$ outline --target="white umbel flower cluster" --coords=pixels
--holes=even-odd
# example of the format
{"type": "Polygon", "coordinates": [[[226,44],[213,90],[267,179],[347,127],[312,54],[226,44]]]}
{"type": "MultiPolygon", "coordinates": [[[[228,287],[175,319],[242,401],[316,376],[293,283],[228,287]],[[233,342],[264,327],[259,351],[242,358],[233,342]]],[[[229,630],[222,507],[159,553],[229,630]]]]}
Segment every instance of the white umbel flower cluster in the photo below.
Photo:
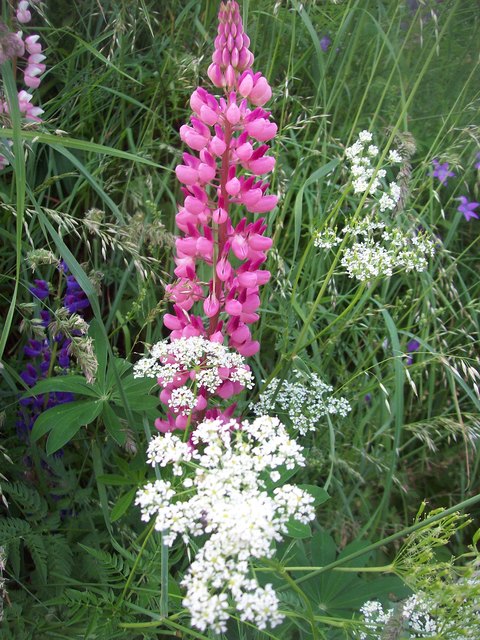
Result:
{"type": "MultiPolygon", "coordinates": [[[[365,206],[370,213],[359,219],[348,220],[341,230],[328,227],[317,231],[314,235],[313,242],[316,247],[325,250],[329,250],[341,244],[341,263],[349,277],[364,281],[380,276],[388,277],[399,271],[414,271],[421,272],[427,269],[427,259],[434,255],[435,243],[425,232],[411,229],[404,232],[399,226],[398,220],[386,221],[382,215],[395,210],[401,198],[401,188],[395,181],[385,182],[386,169],[377,169],[371,162],[379,153],[379,148],[372,144],[373,135],[367,131],[362,131],[354,144],[346,149],[346,156],[351,165],[353,192],[357,194],[369,193],[365,206]]],[[[397,150],[389,150],[388,161],[391,165],[404,161],[397,150]]]]}
{"type": "Polygon", "coordinates": [[[251,560],[271,557],[274,552],[273,542],[280,541],[287,530],[287,523],[291,518],[306,524],[314,518],[313,496],[294,485],[286,485],[267,491],[267,480],[282,467],[289,469],[305,463],[301,447],[289,437],[284,425],[275,417],[261,416],[250,423],[246,421],[239,426],[236,421],[206,420],[192,433],[192,444],[188,445],[175,435],[156,436],[148,447],[148,462],[162,466],[173,464],[177,475],[189,467],[194,469],[194,475],[183,474],[175,493],[170,483],[160,480],[147,485],[137,493],[136,504],[140,506],[143,520],[155,519],[155,528],[164,533],[164,540],[170,546],[180,535],[186,544],[194,537],[202,535],[209,536],[197,553],[182,583],[187,592],[183,603],[190,611],[193,625],[201,631],[209,629],[217,633],[226,631],[230,605],[237,609],[241,620],[254,624],[261,629],[279,624],[283,619],[278,610],[279,601],[271,585],[260,586],[250,571],[251,560]]]}
{"type": "Polygon", "coordinates": [[[201,336],[191,336],[170,341],[166,340],[157,343],[150,349],[151,357],[142,359],[134,365],[134,377],[140,377],[161,378],[166,385],[183,376],[186,372],[195,371],[200,386],[206,386],[213,394],[222,383],[224,379],[218,369],[231,369],[230,375],[233,381],[237,381],[250,388],[253,386],[253,377],[243,357],[236,352],[231,351],[221,343],[211,341],[201,336]]]}
{"type": "Polygon", "coordinates": [[[330,229],[318,232],[314,240],[315,247],[324,248],[330,248],[342,242],[342,236],[348,235],[353,242],[344,248],[341,259],[341,264],[345,269],[349,277],[364,281],[377,277],[390,277],[395,272],[404,271],[409,272],[414,271],[421,272],[426,270],[428,266],[428,258],[433,256],[435,252],[435,242],[425,231],[417,230],[404,231],[397,226],[389,226],[384,222],[376,218],[375,214],[370,214],[358,220],[346,224],[338,235],[330,229]]]}
{"type": "Polygon", "coordinates": [[[341,263],[346,270],[349,277],[364,281],[380,276],[389,277],[395,272],[404,271],[408,273],[412,271],[421,272],[425,271],[428,266],[427,258],[433,257],[435,250],[435,242],[423,231],[413,232],[403,232],[399,227],[389,229],[384,229],[379,238],[374,235],[364,234],[364,239],[355,242],[344,250],[341,263]]]}
{"type": "MultiPolygon", "coordinates": [[[[369,196],[374,196],[381,188],[381,180],[385,178],[386,174],[386,170],[382,168],[378,170],[372,163],[374,158],[379,155],[379,150],[377,146],[370,144],[373,138],[372,134],[365,130],[360,132],[358,140],[351,146],[346,149],[345,154],[351,166],[352,182],[353,189],[355,194],[362,194],[368,191],[369,196]]],[[[390,182],[381,194],[379,202],[380,211],[391,210],[395,209],[397,203],[400,197],[400,189],[396,182],[390,182]]],[[[397,150],[391,150],[388,156],[389,163],[398,163],[403,160],[397,150]]]]}
{"type": "Polygon", "coordinates": [[[243,357],[238,353],[230,350],[221,343],[211,341],[201,336],[194,336],[158,342],[150,350],[150,357],[139,360],[134,366],[134,377],[144,377],[157,378],[159,384],[169,392],[160,398],[177,414],[188,415],[195,409],[199,409],[197,396],[218,394],[224,397],[245,388],[252,388],[254,384],[253,376],[243,357]],[[222,390],[227,388],[227,395],[222,395],[222,390]]]}
{"type": "MultiPolygon", "coordinates": [[[[387,637],[386,630],[392,631],[390,637],[412,639],[426,638],[448,640],[477,640],[480,636],[480,603],[478,581],[466,580],[459,580],[450,601],[446,603],[438,601],[433,595],[429,596],[424,593],[415,594],[399,605],[385,610],[379,601],[367,601],[361,609],[363,629],[358,632],[356,636],[359,640],[381,640],[387,637]]],[[[449,593],[453,586],[449,584],[449,593]]]]}
{"type": "Polygon", "coordinates": [[[313,373],[306,376],[300,372],[296,372],[294,381],[281,380],[274,378],[260,395],[257,403],[249,405],[256,415],[278,413],[280,417],[286,416],[301,435],[305,435],[308,431],[314,431],[320,419],[328,414],[344,417],[351,411],[351,406],[345,397],[336,398],[332,396],[333,387],[323,382],[317,374],[313,373]]]}

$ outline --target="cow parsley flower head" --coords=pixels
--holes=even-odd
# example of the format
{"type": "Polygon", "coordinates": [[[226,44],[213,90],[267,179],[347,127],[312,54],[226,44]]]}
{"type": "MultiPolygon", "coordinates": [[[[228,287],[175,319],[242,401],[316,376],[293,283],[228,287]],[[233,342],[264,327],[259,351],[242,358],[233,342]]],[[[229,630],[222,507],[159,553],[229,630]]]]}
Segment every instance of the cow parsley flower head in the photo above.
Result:
{"type": "Polygon", "coordinates": [[[291,382],[274,378],[260,395],[258,402],[250,406],[254,413],[258,415],[277,413],[281,417],[287,417],[294,427],[301,435],[305,435],[308,431],[314,431],[322,417],[329,415],[344,417],[350,412],[351,408],[347,399],[343,397],[337,398],[333,397],[333,387],[323,382],[317,374],[313,373],[307,377],[300,372],[296,372],[295,379],[291,382]]]}
{"type": "MultiPolygon", "coordinates": [[[[150,357],[142,359],[134,365],[134,377],[146,377],[157,378],[159,385],[163,388],[160,399],[177,418],[177,422],[173,424],[173,428],[185,428],[186,424],[183,420],[197,411],[203,411],[207,405],[207,398],[213,394],[225,399],[245,389],[253,387],[253,376],[243,356],[220,343],[209,340],[201,336],[192,336],[169,341],[165,340],[154,345],[150,351],[150,357]]],[[[160,430],[170,431],[170,423],[163,429],[164,421],[160,421],[160,430]]]]}
{"type": "MultiPolygon", "coordinates": [[[[381,211],[390,210],[394,210],[400,197],[400,190],[397,184],[392,182],[386,186],[382,193],[382,181],[385,177],[387,172],[385,168],[378,169],[372,163],[373,159],[379,155],[379,147],[371,143],[374,136],[369,132],[365,130],[360,133],[357,141],[345,150],[346,157],[350,164],[353,190],[355,194],[362,194],[366,192],[372,198],[379,190],[381,193],[378,204],[381,211]]],[[[402,162],[402,158],[399,152],[395,150],[390,150],[387,161],[391,164],[402,162]]]]}
{"type": "MultiPolygon", "coordinates": [[[[349,277],[364,281],[377,277],[390,277],[395,272],[404,271],[408,272],[415,271],[420,272],[425,271],[428,265],[427,258],[434,256],[436,243],[425,230],[410,230],[404,231],[396,224],[388,224],[371,213],[349,222],[339,231],[327,228],[316,233],[314,237],[314,245],[319,248],[328,249],[339,244],[343,241],[342,236],[349,236],[350,243],[343,250],[340,262],[349,277]]],[[[395,183],[391,183],[390,187],[395,199],[398,187],[395,183]]],[[[380,200],[380,208],[382,208],[382,198],[391,199],[385,193],[380,200]]]]}
{"type": "Polygon", "coordinates": [[[261,629],[279,624],[282,620],[277,596],[271,585],[260,586],[251,572],[251,562],[256,559],[273,557],[275,541],[280,541],[287,531],[287,522],[292,518],[306,524],[314,518],[313,497],[302,489],[289,484],[269,490],[272,475],[281,467],[289,469],[306,464],[301,447],[290,438],[283,424],[276,417],[260,416],[252,422],[245,421],[239,426],[236,421],[206,420],[199,424],[191,436],[191,444],[187,444],[175,435],[157,436],[151,441],[148,450],[148,463],[165,467],[171,464],[179,482],[175,489],[170,482],[159,480],[148,484],[137,493],[136,504],[141,507],[143,521],[154,518],[155,529],[163,532],[166,544],[171,545],[179,535],[185,543],[199,536],[208,536],[198,551],[182,582],[186,592],[183,605],[189,609],[193,625],[202,631],[209,629],[218,633],[225,632],[231,605],[235,607],[242,621],[251,622],[261,629]],[[193,475],[185,472],[193,469],[193,475]]]}
{"type": "Polygon", "coordinates": [[[477,640],[480,633],[480,617],[478,613],[480,605],[480,582],[474,578],[463,578],[453,582],[445,581],[433,586],[432,592],[428,593],[420,591],[402,602],[390,608],[384,608],[379,601],[368,601],[361,608],[363,626],[355,637],[361,640],[380,640],[386,637],[412,639],[426,638],[448,640],[477,640]],[[388,631],[392,635],[385,635],[388,631]]]}

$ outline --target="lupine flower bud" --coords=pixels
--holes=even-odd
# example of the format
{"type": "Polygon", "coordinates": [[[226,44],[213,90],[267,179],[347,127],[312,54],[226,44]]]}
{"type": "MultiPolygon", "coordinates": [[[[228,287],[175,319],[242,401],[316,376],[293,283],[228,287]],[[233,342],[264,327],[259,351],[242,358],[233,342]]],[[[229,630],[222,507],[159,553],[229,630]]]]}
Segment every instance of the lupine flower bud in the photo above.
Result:
{"type": "Polygon", "coordinates": [[[235,0],[229,0],[221,3],[218,16],[219,22],[218,35],[215,41],[215,50],[212,57],[212,63],[208,70],[209,78],[216,87],[224,87],[231,90],[235,85],[239,74],[252,66],[254,58],[253,54],[248,50],[250,40],[243,30],[243,25],[238,4],[235,0]]]}

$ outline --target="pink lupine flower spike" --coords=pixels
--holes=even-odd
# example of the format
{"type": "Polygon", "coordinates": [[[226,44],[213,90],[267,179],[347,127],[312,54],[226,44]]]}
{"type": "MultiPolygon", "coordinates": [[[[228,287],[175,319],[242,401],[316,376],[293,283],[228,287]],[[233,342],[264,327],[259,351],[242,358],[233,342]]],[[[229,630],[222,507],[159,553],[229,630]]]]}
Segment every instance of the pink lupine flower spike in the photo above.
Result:
{"type": "MultiPolygon", "coordinates": [[[[261,345],[252,339],[250,326],[257,321],[260,303],[259,288],[269,280],[271,274],[263,268],[272,240],[264,235],[267,228],[263,218],[256,219],[250,214],[266,214],[277,205],[277,197],[267,192],[269,184],[267,176],[275,167],[275,158],[269,154],[268,141],[276,137],[277,127],[263,107],[273,94],[268,83],[261,73],[251,70],[254,58],[249,49],[250,41],[244,31],[238,3],[234,0],[228,0],[220,5],[218,33],[208,75],[214,86],[223,90],[222,97],[215,96],[202,87],[197,87],[189,99],[192,112],[189,122],[180,128],[180,137],[189,148],[176,168],[176,175],[182,186],[183,200],[176,216],[176,224],[183,235],[176,239],[175,274],[179,280],[167,287],[167,293],[173,304],[173,313],[165,314],[164,323],[171,331],[171,340],[199,335],[213,342],[228,342],[228,346],[245,357],[255,354],[261,345]],[[205,282],[208,271],[212,276],[205,282]]],[[[171,403],[169,417],[161,423],[162,431],[177,427],[188,421],[172,414],[171,403]]],[[[191,415],[192,422],[206,414],[206,402],[202,399],[191,415]]],[[[240,390],[230,382],[223,387],[222,398],[240,390]]],[[[162,401],[168,402],[168,394],[163,393],[162,401]]]]}

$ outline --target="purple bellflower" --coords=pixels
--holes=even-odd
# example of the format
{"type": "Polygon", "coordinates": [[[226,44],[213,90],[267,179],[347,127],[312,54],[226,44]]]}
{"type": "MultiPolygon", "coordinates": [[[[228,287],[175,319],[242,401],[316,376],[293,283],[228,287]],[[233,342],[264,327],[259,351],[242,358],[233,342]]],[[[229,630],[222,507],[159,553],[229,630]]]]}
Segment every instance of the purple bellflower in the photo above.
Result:
{"type": "Polygon", "coordinates": [[[479,219],[479,215],[475,211],[476,208],[480,206],[480,203],[468,200],[467,196],[461,196],[457,199],[460,200],[460,204],[457,210],[463,214],[467,222],[468,222],[473,218],[479,219]]]}
{"type": "Polygon", "coordinates": [[[319,40],[320,46],[323,52],[327,52],[328,51],[330,47],[332,42],[331,38],[327,35],[325,35],[319,40]]]}
{"type": "Polygon", "coordinates": [[[442,163],[439,162],[438,159],[433,159],[432,162],[434,169],[432,173],[432,177],[434,177],[438,179],[442,185],[447,185],[447,179],[450,177],[455,177],[454,172],[450,171],[448,162],[442,163]]]}
{"type": "Polygon", "coordinates": [[[410,355],[419,350],[420,346],[420,344],[416,339],[412,339],[407,343],[406,348],[408,354],[407,359],[407,365],[410,365],[414,363],[413,355],[410,355]]]}

